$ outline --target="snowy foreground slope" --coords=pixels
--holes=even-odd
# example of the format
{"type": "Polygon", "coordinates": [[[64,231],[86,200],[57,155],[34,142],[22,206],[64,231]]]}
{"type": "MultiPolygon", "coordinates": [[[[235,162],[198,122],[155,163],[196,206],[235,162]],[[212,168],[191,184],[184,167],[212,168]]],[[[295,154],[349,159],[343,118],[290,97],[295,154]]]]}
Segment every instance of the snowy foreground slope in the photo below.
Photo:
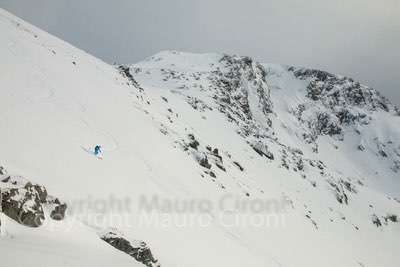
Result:
{"type": "MultiPolygon", "coordinates": [[[[147,266],[398,266],[400,256],[397,251],[400,234],[400,146],[400,118],[398,109],[376,91],[347,78],[316,70],[258,63],[249,58],[216,54],[192,54],[170,51],[162,52],[139,63],[127,66],[111,66],[7,13],[0,9],[0,117],[2,128],[0,132],[0,164],[7,172],[0,170],[0,186],[4,193],[14,187],[14,195],[7,200],[18,202],[29,187],[24,179],[46,187],[48,193],[67,203],[66,217],[55,221],[53,214],[55,202],[52,198],[43,199],[43,222],[37,227],[29,227],[5,215],[1,217],[3,235],[0,239],[0,260],[8,266],[144,266],[139,261],[103,241],[112,239],[119,232],[134,246],[140,247],[140,240],[145,242],[157,260],[147,266]],[[95,144],[103,145],[103,160],[97,158],[90,153],[95,144]]],[[[23,202],[23,213],[39,207],[31,202],[23,202]]]]}

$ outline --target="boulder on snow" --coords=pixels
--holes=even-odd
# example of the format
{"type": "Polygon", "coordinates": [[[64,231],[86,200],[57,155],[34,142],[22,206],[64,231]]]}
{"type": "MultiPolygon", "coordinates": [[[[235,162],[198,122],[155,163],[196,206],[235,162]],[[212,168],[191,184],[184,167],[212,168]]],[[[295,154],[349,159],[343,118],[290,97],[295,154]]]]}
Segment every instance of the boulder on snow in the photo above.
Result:
{"type": "Polygon", "coordinates": [[[271,160],[274,160],[274,155],[269,151],[268,146],[261,142],[262,141],[257,141],[251,144],[250,144],[254,151],[258,153],[260,156],[264,156],[271,160]]]}
{"type": "Polygon", "coordinates": [[[223,160],[222,156],[219,153],[219,152],[218,148],[214,148],[212,151],[210,147],[210,149],[206,149],[209,151],[207,153],[210,157],[213,163],[221,170],[225,172],[226,172],[226,168],[224,167],[223,160]]]}
{"type": "Polygon", "coordinates": [[[198,150],[198,147],[200,144],[195,138],[193,134],[189,134],[188,137],[189,141],[188,145],[192,148],[196,150],[198,150]]]}
{"type": "Polygon", "coordinates": [[[65,202],[61,202],[58,198],[49,197],[47,201],[47,202],[49,205],[50,213],[50,217],[54,220],[63,220],[65,217],[66,212],[67,208],[67,204],[65,202]]]}
{"type": "Polygon", "coordinates": [[[101,234],[100,233],[100,238],[115,248],[127,254],[135,259],[140,262],[149,267],[159,267],[160,265],[157,259],[155,259],[150,249],[146,243],[142,241],[134,240],[130,241],[126,238],[120,233],[115,230],[108,230],[101,234]]]}
{"type": "Polygon", "coordinates": [[[205,168],[210,169],[212,167],[208,160],[208,158],[206,154],[202,152],[195,152],[193,153],[194,157],[199,164],[201,166],[205,168]]]}

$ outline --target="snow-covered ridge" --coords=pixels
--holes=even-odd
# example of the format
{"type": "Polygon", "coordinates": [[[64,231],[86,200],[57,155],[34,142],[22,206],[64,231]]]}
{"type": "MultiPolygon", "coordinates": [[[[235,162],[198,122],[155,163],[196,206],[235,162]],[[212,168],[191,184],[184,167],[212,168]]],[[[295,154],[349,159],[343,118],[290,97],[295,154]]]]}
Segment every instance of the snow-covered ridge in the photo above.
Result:
{"type": "MultiPolygon", "coordinates": [[[[400,213],[400,120],[397,109],[375,91],[350,79],[318,71],[259,63],[248,57],[213,54],[195,54],[172,51],[165,51],[136,64],[125,66],[111,66],[32,26],[4,11],[0,11],[0,81],[2,85],[0,92],[0,118],[4,127],[0,134],[0,162],[12,175],[27,177],[67,203],[66,217],[60,221],[51,220],[36,229],[28,228],[7,217],[1,217],[7,234],[0,239],[0,259],[11,266],[31,266],[33,257],[39,257],[43,266],[153,266],[360,266],[396,266],[400,259],[395,250],[400,231],[398,220],[400,213]],[[198,214],[194,212],[173,214],[154,211],[155,223],[140,221],[149,214],[140,208],[142,200],[171,200],[160,205],[187,199],[214,204],[226,200],[231,204],[240,203],[228,215],[217,208],[198,214]],[[270,214],[249,212],[252,203],[269,203],[282,199],[288,204],[287,209],[272,214],[275,223],[255,224],[254,218],[268,218],[270,214]],[[126,209],[89,209],[80,214],[78,208],[82,200],[89,199],[88,204],[123,204],[126,209]],[[95,144],[101,144],[104,151],[103,160],[99,160],[89,153],[95,144]],[[209,218],[207,226],[187,221],[195,215],[209,218]],[[119,218],[99,222],[97,218],[119,218]],[[164,219],[179,218],[173,223],[164,219]]],[[[6,188],[9,181],[0,183],[1,188],[6,188]]]]}

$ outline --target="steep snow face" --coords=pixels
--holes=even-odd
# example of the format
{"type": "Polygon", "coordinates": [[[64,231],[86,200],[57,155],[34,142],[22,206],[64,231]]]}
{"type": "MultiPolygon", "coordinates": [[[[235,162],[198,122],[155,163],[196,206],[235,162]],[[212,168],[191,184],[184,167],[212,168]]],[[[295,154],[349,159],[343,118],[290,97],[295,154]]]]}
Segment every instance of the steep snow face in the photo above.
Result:
{"type": "Polygon", "coordinates": [[[400,140],[398,111],[375,91],[346,78],[312,70],[258,63],[250,58],[215,54],[198,55],[173,51],[165,51],[132,66],[110,66],[18,19],[4,11],[0,11],[0,79],[2,86],[0,90],[0,111],[3,129],[0,133],[0,161],[10,174],[23,176],[46,187],[51,193],[68,203],[66,219],[59,221],[46,220],[43,225],[35,229],[27,228],[8,218],[1,218],[7,235],[0,239],[0,258],[11,266],[30,266],[32,258],[39,258],[43,266],[140,266],[136,249],[148,248],[126,240],[144,240],[154,256],[160,266],[396,266],[400,259],[395,250],[400,231],[397,217],[400,213],[399,178],[400,140]],[[94,157],[90,152],[96,143],[103,147],[103,160],[94,157]],[[122,235],[103,235],[111,228],[122,235]]]}
{"type": "MultiPolygon", "coordinates": [[[[221,193],[217,184],[205,178],[202,167],[193,160],[195,152],[189,155],[181,149],[179,144],[164,135],[166,126],[173,119],[179,128],[179,135],[187,137],[191,130],[188,125],[197,123],[202,117],[169,92],[161,93],[155,91],[147,96],[140,88],[132,86],[132,81],[122,76],[119,70],[26,23],[2,10],[0,14],[1,49],[0,54],[1,105],[0,110],[3,129],[0,134],[1,149],[0,154],[1,163],[11,175],[21,175],[36,183],[46,186],[48,190],[68,203],[67,216],[62,222],[47,220],[44,225],[34,230],[22,227],[14,221],[2,218],[5,237],[0,240],[1,260],[11,266],[30,266],[33,258],[40,258],[41,266],[108,266],[112,263],[121,266],[135,266],[135,259],[117,250],[101,240],[97,232],[110,227],[118,228],[130,240],[145,240],[162,266],[204,266],[208,265],[259,266],[272,262],[271,258],[254,257],[254,253],[217,223],[211,221],[209,226],[205,227],[195,221],[185,227],[181,225],[187,214],[177,214],[179,220],[169,223],[161,220],[163,213],[156,213],[156,222],[141,222],[149,216],[139,206],[142,196],[150,199],[155,196],[161,199],[197,199],[204,200],[219,199],[221,193]],[[102,145],[104,160],[99,160],[89,153],[96,143],[102,145]],[[182,120],[167,110],[166,98],[171,106],[183,114],[188,113],[182,120]],[[99,208],[91,204],[107,205],[99,208]]],[[[206,130],[210,125],[203,125],[206,130]]],[[[1,187],[7,186],[0,182],[1,187]]]]}

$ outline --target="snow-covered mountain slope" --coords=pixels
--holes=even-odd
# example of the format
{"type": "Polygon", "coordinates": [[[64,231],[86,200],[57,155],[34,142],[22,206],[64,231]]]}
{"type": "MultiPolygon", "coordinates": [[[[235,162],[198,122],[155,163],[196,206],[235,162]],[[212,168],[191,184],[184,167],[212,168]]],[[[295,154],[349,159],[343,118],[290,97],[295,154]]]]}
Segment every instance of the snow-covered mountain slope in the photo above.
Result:
{"type": "MultiPolygon", "coordinates": [[[[55,221],[46,216],[44,225],[31,229],[3,216],[2,226],[6,233],[0,240],[0,258],[11,266],[27,266],[39,257],[41,266],[141,266],[138,262],[104,241],[116,237],[113,233],[103,234],[111,227],[123,232],[128,240],[145,240],[162,266],[396,266],[400,259],[396,249],[400,228],[397,217],[400,213],[400,112],[376,91],[350,79],[315,70],[258,63],[249,58],[214,54],[201,55],[169,51],[163,52],[131,66],[111,66],[1,10],[0,15],[0,97],[1,101],[0,163],[10,174],[21,175],[46,187],[50,193],[69,203],[65,220],[55,221]],[[101,144],[104,152],[102,161],[87,152],[96,144],[101,144]],[[146,210],[145,205],[155,208],[151,213],[146,210]]],[[[0,183],[4,191],[8,183],[0,183]]]]}

